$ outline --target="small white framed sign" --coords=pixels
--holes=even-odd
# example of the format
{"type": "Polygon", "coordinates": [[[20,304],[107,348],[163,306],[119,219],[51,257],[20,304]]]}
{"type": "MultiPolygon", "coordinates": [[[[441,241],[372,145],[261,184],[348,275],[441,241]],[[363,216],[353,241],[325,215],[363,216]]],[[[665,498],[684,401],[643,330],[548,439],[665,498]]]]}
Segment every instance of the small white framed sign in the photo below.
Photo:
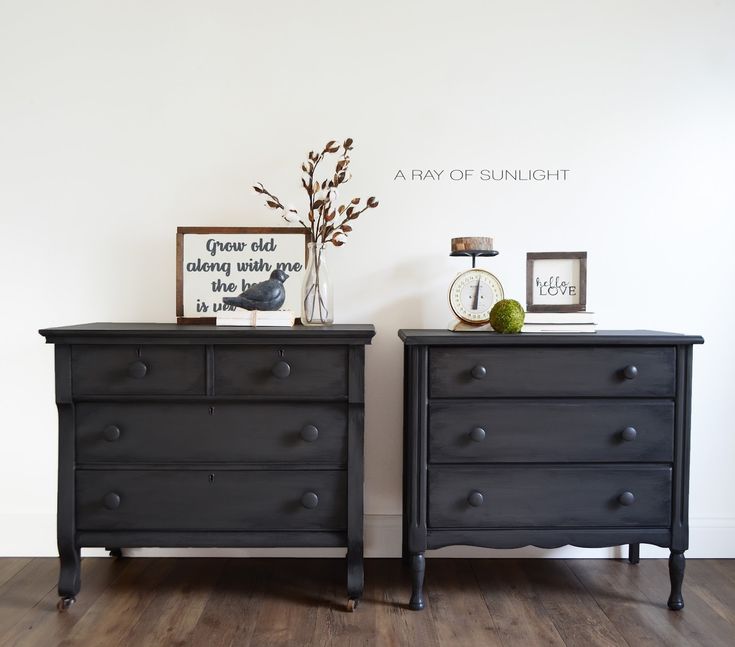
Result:
{"type": "Polygon", "coordinates": [[[224,304],[222,298],[226,296],[236,296],[255,283],[268,279],[272,270],[281,269],[289,275],[285,283],[286,297],[283,309],[299,313],[301,286],[306,265],[307,230],[303,228],[276,227],[266,228],[231,227],[178,227],[176,242],[177,271],[176,292],[176,313],[178,323],[210,323],[219,316],[236,308],[224,304]]]}
{"type": "Polygon", "coordinates": [[[526,308],[528,312],[569,312],[586,311],[587,272],[587,252],[528,252],[527,260],[526,308]]]}

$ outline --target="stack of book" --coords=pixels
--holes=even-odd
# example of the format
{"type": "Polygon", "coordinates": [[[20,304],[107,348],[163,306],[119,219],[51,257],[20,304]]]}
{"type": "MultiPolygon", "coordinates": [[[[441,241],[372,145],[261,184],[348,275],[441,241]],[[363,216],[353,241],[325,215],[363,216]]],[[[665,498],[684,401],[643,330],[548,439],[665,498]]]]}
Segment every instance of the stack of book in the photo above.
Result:
{"type": "Polygon", "coordinates": [[[527,312],[525,315],[525,322],[521,332],[544,333],[592,333],[596,332],[597,328],[596,318],[593,312],[551,312],[547,313],[537,312],[527,312]]]}
{"type": "Polygon", "coordinates": [[[242,310],[216,317],[216,326],[261,327],[293,327],[295,320],[295,313],[289,310],[267,311],[248,311],[242,310]]]}

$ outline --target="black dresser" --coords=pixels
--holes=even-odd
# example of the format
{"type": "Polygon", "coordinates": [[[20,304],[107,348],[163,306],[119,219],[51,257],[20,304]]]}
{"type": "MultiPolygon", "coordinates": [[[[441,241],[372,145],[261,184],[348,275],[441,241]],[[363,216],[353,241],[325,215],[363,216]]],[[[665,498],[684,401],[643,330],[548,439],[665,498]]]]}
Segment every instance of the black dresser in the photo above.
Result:
{"type": "Polygon", "coordinates": [[[353,610],[363,591],[363,496],[364,352],[375,333],[372,325],[339,325],[327,328],[266,328],[242,329],[205,326],[100,323],[40,330],[55,347],[56,399],[59,415],[58,542],[60,558],[60,609],[70,606],[80,588],[80,547],[105,547],[118,556],[125,547],[346,547],[348,607],[353,610]]]}
{"type": "Polygon", "coordinates": [[[404,345],[404,450],[403,555],[412,565],[413,588],[410,608],[423,609],[424,551],[454,544],[508,549],[530,545],[546,548],[564,546],[603,547],[629,544],[629,561],[637,564],[640,542],[670,548],[671,591],[667,606],[675,610],[684,607],[681,591],[688,538],[688,494],[692,345],[704,342],[701,337],[644,331],[602,331],[592,334],[502,334],[432,330],[399,330],[404,345]]]}

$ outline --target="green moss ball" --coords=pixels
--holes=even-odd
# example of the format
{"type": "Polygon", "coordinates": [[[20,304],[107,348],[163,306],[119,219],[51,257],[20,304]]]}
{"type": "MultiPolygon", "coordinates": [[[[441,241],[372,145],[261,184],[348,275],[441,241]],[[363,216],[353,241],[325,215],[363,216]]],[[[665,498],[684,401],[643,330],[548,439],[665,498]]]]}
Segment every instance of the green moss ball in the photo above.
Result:
{"type": "Polygon", "coordinates": [[[490,324],[495,331],[499,333],[516,333],[520,332],[525,320],[525,313],[523,308],[518,301],[511,299],[503,299],[495,304],[490,313],[490,324]]]}

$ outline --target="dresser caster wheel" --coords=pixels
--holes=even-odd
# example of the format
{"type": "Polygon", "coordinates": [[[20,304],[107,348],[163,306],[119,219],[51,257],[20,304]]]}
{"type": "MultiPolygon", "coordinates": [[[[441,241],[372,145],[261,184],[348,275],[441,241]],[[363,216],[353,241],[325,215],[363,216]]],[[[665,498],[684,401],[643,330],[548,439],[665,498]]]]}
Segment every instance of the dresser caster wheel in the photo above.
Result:
{"type": "Polygon", "coordinates": [[[76,601],[76,597],[72,596],[64,597],[60,598],[56,605],[59,612],[67,611],[76,601]]]}
{"type": "Polygon", "coordinates": [[[122,558],[123,554],[122,553],[122,549],[120,548],[106,548],[106,549],[109,553],[110,556],[116,558],[122,558]]]}
{"type": "Polygon", "coordinates": [[[353,598],[349,598],[347,604],[347,611],[352,612],[354,612],[358,606],[359,602],[359,599],[353,598]]]}

